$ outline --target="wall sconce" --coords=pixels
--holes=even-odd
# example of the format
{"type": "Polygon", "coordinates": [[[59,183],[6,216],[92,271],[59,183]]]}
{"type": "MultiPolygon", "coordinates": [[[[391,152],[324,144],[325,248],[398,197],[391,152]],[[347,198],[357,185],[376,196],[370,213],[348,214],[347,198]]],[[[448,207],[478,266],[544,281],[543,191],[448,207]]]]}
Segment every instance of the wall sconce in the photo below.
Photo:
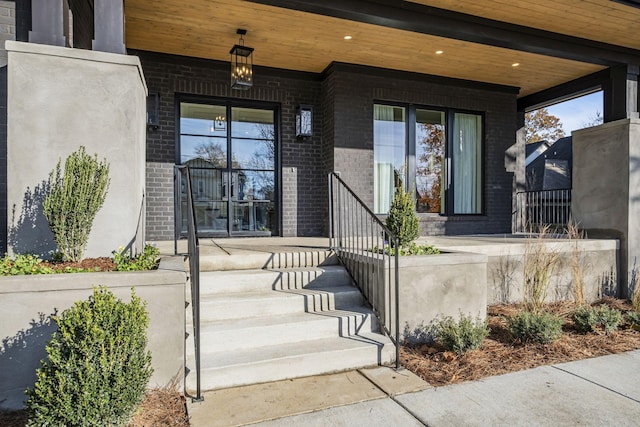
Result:
{"type": "Polygon", "coordinates": [[[156,92],[150,92],[146,99],[146,123],[148,128],[158,129],[159,125],[159,94],[156,92]]]}
{"type": "Polygon", "coordinates": [[[231,89],[247,90],[252,87],[253,83],[252,72],[253,60],[253,56],[252,56],[254,49],[249,47],[244,46],[244,41],[243,37],[248,32],[244,29],[238,29],[237,32],[240,36],[239,42],[230,50],[231,60],[231,89]]]}
{"type": "Polygon", "coordinates": [[[296,138],[307,138],[313,136],[313,107],[310,105],[305,105],[301,104],[298,108],[296,114],[296,138]]]}

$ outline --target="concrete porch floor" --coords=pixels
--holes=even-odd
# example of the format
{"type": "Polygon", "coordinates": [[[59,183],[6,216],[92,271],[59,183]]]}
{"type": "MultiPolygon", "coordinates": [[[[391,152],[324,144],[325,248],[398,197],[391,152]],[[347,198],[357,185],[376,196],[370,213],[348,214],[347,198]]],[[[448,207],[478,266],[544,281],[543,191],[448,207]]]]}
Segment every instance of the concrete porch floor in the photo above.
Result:
{"type": "MultiPolygon", "coordinates": [[[[232,256],[248,257],[257,260],[262,259],[266,260],[274,253],[312,252],[329,249],[329,239],[325,237],[251,237],[247,238],[200,238],[200,257],[215,257],[222,262],[232,256]]],[[[415,241],[419,244],[431,244],[442,250],[447,251],[477,252],[489,255],[500,255],[508,251],[509,247],[523,246],[530,240],[526,234],[493,234],[491,235],[430,236],[421,236],[415,241]]],[[[617,249],[617,244],[615,240],[583,239],[584,242],[588,242],[590,246],[611,249],[617,249]]],[[[157,241],[156,243],[160,250],[162,255],[174,255],[174,241],[157,241]]],[[[178,240],[178,253],[187,254],[187,240],[178,240]]],[[[543,240],[550,243],[561,245],[566,243],[566,239],[549,237],[543,240]]]]}

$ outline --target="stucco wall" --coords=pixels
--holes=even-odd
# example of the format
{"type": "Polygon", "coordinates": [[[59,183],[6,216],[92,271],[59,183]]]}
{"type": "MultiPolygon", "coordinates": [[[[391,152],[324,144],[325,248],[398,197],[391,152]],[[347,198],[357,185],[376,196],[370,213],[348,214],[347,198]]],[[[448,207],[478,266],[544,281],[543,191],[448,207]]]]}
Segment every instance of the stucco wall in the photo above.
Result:
{"type": "Polygon", "coordinates": [[[640,173],[640,119],[625,119],[573,132],[573,171],[572,212],[574,219],[594,237],[608,237],[620,239],[620,283],[622,296],[627,296],[633,270],[640,264],[640,173]]]}
{"type": "Polygon", "coordinates": [[[9,54],[8,77],[8,145],[7,149],[8,177],[7,181],[8,231],[9,252],[32,252],[45,255],[56,247],[42,211],[43,188],[58,160],[66,157],[83,145],[89,154],[104,158],[109,162],[111,183],[104,206],[96,216],[85,253],[86,257],[107,256],[120,246],[134,246],[141,248],[144,237],[144,215],[146,108],[146,88],[138,58],[129,56],[42,45],[8,41],[6,45],[9,54]]]}
{"type": "MultiPolygon", "coordinates": [[[[549,251],[556,251],[560,254],[558,261],[550,278],[546,301],[564,301],[573,299],[572,276],[571,268],[572,256],[576,257],[584,275],[585,287],[585,297],[588,302],[592,302],[604,296],[616,296],[618,292],[618,242],[614,240],[577,240],[579,241],[544,243],[549,251]],[[575,255],[571,254],[575,249],[575,255]]],[[[523,298],[524,276],[524,260],[527,252],[532,253],[537,241],[533,239],[527,243],[496,246],[486,246],[478,250],[488,256],[487,275],[487,304],[495,304],[521,302],[523,298]]]]}
{"type": "Polygon", "coordinates": [[[66,274],[0,277],[0,312],[4,313],[0,326],[0,410],[20,409],[25,399],[24,389],[35,384],[36,370],[40,365],[39,361],[46,357],[45,345],[56,330],[56,326],[50,316],[59,315],[77,301],[86,299],[92,294],[94,285],[106,285],[113,294],[127,303],[130,299],[131,287],[135,288],[136,295],[146,302],[150,320],[148,331],[148,348],[151,352],[154,371],[148,387],[165,386],[175,378],[179,379],[178,386],[183,386],[184,358],[185,276],[182,257],[163,260],[158,271],[66,274]]]}

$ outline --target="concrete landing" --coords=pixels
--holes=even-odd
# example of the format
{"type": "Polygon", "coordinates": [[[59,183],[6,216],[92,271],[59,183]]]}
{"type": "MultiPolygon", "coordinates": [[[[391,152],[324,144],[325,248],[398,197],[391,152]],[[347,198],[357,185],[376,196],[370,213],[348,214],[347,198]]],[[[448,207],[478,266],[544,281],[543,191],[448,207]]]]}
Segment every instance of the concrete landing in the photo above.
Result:
{"type": "Polygon", "coordinates": [[[397,372],[386,367],[218,391],[206,394],[204,403],[188,404],[192,427],[254,424],[263,427],[290,426],[431,426],[637,426],[640,418],[640,350],[626,353],[543,367],[456,385],[433,388],[405,370],[397,372]]]}
{"type": "MultiPolygon", "coordinates": [[[[322,410],[329,409],[338,418],[343,418],[344,414],[337,408],[346,406],[351,411],[374,411],[389,421],[395,412],[405,421],[413,418],[400,408],[393,408],[385,399],[388,395],[385,389],[394,394],[425,389],[430,386],[407,370],[396,371],[386,367],[380,367],[369,369],[318,376],[205,392],[203,402],[197,403],[187,402],[191,426],[196,427],[234,426],[276,420],[274,425],[341,425],[323,423],[324,416],[312,416],[317,420],[315,424],[310,420],[300,424],[291,416],[309,413],[321,414],[322,410]],[[289,424],[276,424],[288,419],[289,424]],[[374,383],[369,378],[375,378],[374,383]],[[364,402],[365,404],[352,406],[364,402]]],[[[391,422],[384,425],[414,425],[403,423],[391,422]]]]}

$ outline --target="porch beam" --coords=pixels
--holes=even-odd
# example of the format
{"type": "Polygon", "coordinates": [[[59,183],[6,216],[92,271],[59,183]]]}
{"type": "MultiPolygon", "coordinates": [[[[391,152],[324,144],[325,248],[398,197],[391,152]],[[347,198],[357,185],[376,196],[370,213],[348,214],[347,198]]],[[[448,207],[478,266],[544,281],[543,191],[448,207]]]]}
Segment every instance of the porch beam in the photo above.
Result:
{"type": "Polygon", "coordinates": [[[321,2],[310,0],[248,0],[256,3],[323,15],[365,23],[471,42],[560,58],[607,66],[616,66],[622,64],[640,64],[640,50],[633,49],[537,29],[493,20],[415,3],[384,0],[326,0],[321,2]]]}
{"type": "Polygon", "coordinates": [[[603,89],[609,79],[610,74],[609,69],[606,69],[544,90],[539,92],[528,95],[518,99],[518,110],[523,112],[533,110],[550,104],[557,103],[583,95],[585,95],[603,89]]]}
{"type": "Polygon", "coordinates": [[[67,38],[65,35],[65,22],[68,22],[68,5],[67,0],[31,0],[31,11],[32,27],[29,33],[29,42],[34,43],[59,46],[66,46],[67,38]]]}
{"type": "Polygon", "coordinates": [[[609,122],[622,119],[639,118],[638,89],[638,84],[639,66],[621,66],[609,69],[609,78],[603,87],[604,91],[604,121],[609,122]]]}
{"type": "Polygon", "coordinates": [[[93,50],[122,54],[126,54],[126,50],[124,40],[124,0],[94,0],[94,29],[95,37],[93,41],[93,50]]]}

